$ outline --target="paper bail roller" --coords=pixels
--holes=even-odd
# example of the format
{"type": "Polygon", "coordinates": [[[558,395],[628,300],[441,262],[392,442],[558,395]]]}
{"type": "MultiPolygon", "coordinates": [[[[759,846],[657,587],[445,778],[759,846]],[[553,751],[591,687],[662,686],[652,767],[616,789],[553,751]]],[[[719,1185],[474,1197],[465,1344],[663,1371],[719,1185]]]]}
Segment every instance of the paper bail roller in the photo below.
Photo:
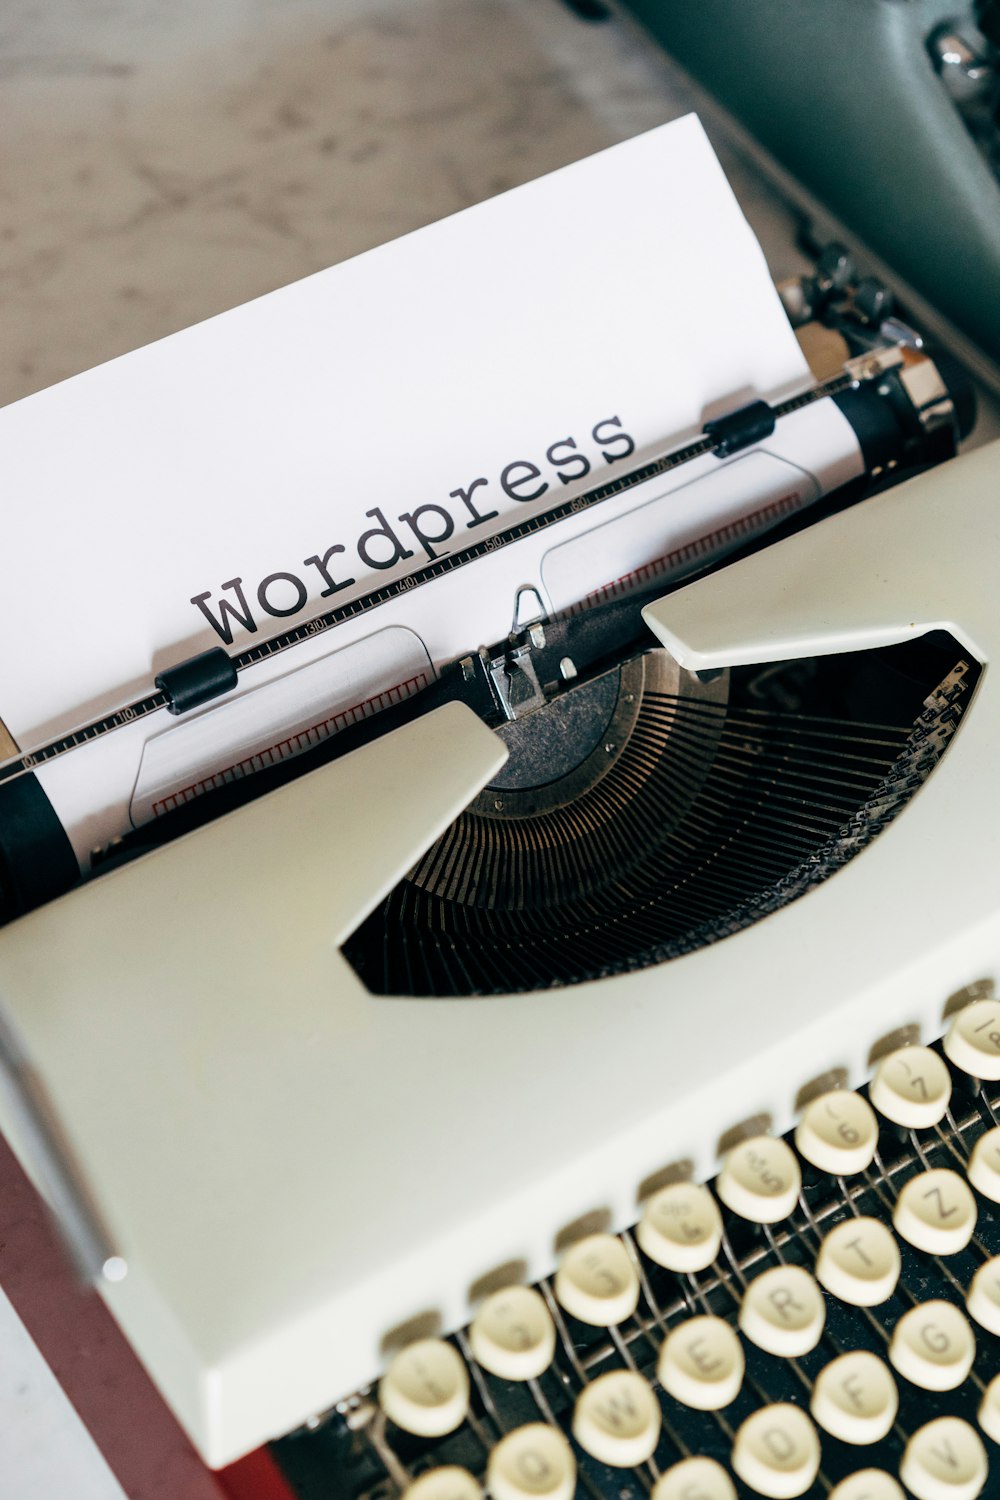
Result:
{"type": "Polygon", "coordinates": [[[222,648],[212,648],[160,673],[155,679],[155,685],[166,697],[168,710],[175,715],[180,715],[234,689],[238,680],[237,667],[222,648]]]}

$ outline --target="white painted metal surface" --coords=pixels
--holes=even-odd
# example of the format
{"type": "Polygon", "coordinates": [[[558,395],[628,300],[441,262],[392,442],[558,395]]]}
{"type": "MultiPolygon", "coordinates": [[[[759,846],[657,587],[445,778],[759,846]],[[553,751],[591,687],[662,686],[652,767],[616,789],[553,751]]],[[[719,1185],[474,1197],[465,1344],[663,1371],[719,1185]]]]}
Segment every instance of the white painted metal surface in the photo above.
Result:
{"type": "Polygon", "coordinates": [[[982,449],[661,601],[649,621],[687,666],[762,660],[883,644],[943,623],[988,666],[965,724],[927,785],[870,849],[808,896],[737,936],[660,969],[552,993],[460,1002],[371,998],[361,987],[336,946],[500,764],[493,736],[459,707],[439,712],[21,921],[0,936],[0,989],[47,1084],[131,1273],[104,1295],[209,1463],[217,1466],[292,1426],[378,1373],[385,1332],[431,1309],[451,1328],[469,1317],[468,1287],[496,1265],[523,1258],[532,1277],[552,1270],[556,1233],[588,1210],[607,1209],[614,1226],[635,1220],[637,1185],[664,1165],[688,1158],[702,1177],[717,1169],[714,1143],[726,1128],[763,1110],[787,1129],[800,1085],[835,1065],[860,1082],[875,1038],[907,1022],[939,1035],[945,999],[962,984],[995,974],[1000,953],[1000,867],[995,856],[1000,699],[991,664],[1000,649],[996,594],[998,448],[982,449]]]}

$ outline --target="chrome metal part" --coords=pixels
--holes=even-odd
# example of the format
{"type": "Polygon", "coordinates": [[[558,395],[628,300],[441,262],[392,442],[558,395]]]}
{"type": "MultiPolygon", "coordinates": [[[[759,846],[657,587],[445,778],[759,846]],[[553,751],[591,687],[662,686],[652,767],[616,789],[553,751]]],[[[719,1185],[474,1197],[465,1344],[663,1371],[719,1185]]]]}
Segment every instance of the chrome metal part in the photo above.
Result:
{"type": "Polygon", "coordinates": [[[954,423],[955,408],[953,400],[935,364],[930,358],[919,356],[915,359],[904,359],[899,374],[900,380],[918,416],[921,425],[928,434],[954,423]]]}
{"type": "Polygon", "coordinates": [[[996,72],[982,45],[965,34],[952,22],[936,30],[927,42],[930,55],[946,89],[955,103],[962,106],[979,101],[988,93],[997,76],[996,72]]]}
{"type": "Polygon", "coordinates": [[[521,646],[500,657],[492,659],[489,664],[489,673],[507,719],[512,721],[545,706],[546,699],[532,661],[530,646],[521,646]]]}
{"type": "Polygon", "coordinates": [[[889,317],[881,324],[879,330],[880,337],[889,343],[901,345],[915,349],[922,349],[924,345],[924,339],[918,331],[897,317],[889,317]]]}
{"type": "Polygon", "coordinates": [[[512,631],[517,632],[522,631],[545,618],[546,610],[537,588],[532,585],[522,585],[516,592],[512,623],[512,631]]]}

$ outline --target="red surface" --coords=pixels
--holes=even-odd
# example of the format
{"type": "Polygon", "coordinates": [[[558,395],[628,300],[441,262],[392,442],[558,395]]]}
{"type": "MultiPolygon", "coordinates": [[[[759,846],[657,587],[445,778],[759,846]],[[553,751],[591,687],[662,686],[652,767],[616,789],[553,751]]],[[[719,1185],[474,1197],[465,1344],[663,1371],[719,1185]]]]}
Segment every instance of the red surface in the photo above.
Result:
{"type": "Polygon", "coordinates": [[[261,1449],[219,1472],[216,1477],[230,1500],[297,1500],[268,1451],[261,1449]]]}
{"type": "Polygon", "coordinates": [[[81,1289],[73,1276],[47,1211],[0,1135],[0,1284],[131,1500],[292,1500],[266,1452],[250,1457],[218,1476],[207,1471],[95,1291],[81,1289]],[[282,1487],[275,1487],[266,1471],[269,1465],[282,1487]],[[247,1476],[245,1487],[231,1488],[233,1474],[240,1485],[247,1476]]]}

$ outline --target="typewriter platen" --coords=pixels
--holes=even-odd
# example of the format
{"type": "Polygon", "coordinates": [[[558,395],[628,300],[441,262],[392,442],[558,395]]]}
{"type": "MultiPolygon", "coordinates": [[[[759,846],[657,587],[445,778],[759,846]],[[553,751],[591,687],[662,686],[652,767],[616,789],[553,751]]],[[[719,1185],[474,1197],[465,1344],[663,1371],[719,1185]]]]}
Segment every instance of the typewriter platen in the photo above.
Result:
{"type": "MultiPolygon", "coordinates": [[[[989,831],[992,761],[1000,719],[988,668],[1000,644],[991,580],[997,537],[994,448],[951,461],[961,384],[908,333],[859,316],[834,254],[809,290],[851,362],[838,373],[866,454],[864,484],[829,501],[871,497],[675,592],[624,590],[555,619],[533,619],[530,597],[508,640],[457,661],[430,690],[301,759],[222,795],[250,803],[14,923],[0,940],[0,975],[19,1034],[73,1138],[66,1188],[87,1184],[106,1299],[210,1465],[223,1465],[266,1440],[295,1493],[447,1500],[625,1496],[821,1495],[860,1468],[899,1473],[919,1500],[980,1493],[996,1451],[996,1004],[1000,895],[989,831]],[[874,494],[902,465],[948,460],[900,487],[874,494]]],[[[757,440],[770,417],[757,404],[705,432],[712,447],[757,440]]],[[[895,1496],[887,1480],[865,1477],[836,1497],[895,1496]]],[[[23,1119],[4,1123],[44,1181],[23,1119]]],[[[174,827],[185,832],[210,804],[204,797],[174,827]]]]}

